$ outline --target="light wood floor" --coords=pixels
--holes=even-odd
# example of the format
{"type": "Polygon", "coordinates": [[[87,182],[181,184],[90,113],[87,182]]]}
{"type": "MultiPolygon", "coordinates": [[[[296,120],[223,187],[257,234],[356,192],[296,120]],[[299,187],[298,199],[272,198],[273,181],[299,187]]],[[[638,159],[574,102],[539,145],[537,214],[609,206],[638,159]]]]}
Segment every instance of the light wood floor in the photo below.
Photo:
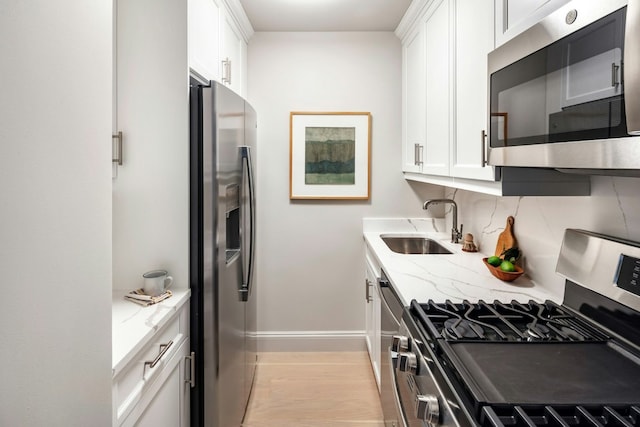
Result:
{"type": "Polygon", "coordinates": [[[282,353],[268,352],[259,355],[254,385],[243,427],[384,427],[378,392],[368,356],[366,352],[292,352],[282,353]]]}

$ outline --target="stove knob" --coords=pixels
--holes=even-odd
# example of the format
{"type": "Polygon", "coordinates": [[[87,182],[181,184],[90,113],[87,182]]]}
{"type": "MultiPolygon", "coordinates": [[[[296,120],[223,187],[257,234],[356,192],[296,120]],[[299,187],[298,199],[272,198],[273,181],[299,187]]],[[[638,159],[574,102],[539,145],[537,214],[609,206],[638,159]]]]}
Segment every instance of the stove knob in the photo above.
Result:
{"type": "Polygon", "coordinates": [[[417,367],[417,359],[415,354],[410,352],[404,352],[399,354],[398,359],[399,363],[398,364],[399,370],[405,372],[415,372],[417,367]]]}
{"type": "Polygon", "coordinates": [[[429,427],[435,427],[439,425],[439,420],[440,414],[438,398],[434,395],[418,395],[416,398],[416,415],[418,419],[426,422],[429,427]]]}
{"type": "Polygon", "coordinates": [[[396,352],[400,352],[407,351],[409,348],[409,342],[407,337],[405,336],[394,335],[391,347],[391,350],[396,352]]]}

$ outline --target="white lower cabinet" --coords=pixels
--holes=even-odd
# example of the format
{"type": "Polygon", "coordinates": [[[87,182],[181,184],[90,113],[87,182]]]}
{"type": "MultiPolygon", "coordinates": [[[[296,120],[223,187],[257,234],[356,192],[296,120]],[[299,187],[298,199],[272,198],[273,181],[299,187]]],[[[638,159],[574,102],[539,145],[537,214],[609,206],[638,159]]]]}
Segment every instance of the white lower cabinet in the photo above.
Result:
{"type": "Polygon", "coordinates": [[[180,345],[176,353],[168,362],[158,380],[157,392],[150,391],[144,400],[150,400],[140,416],[133,425],[141,427],[176,426],[185,427],[189,426],[189,385],[186,380],[187,358],[189,354],[189,338],[180,345]]]}
{"type": "Polygon", "coordinates": [[[370,360],[379,392],[380,390],[381,343],[380,339],[381,337],[381,301],[378,286],[379,273],[380,269],[373,260],[367,248],[365,273],[366,299],[366,342],[370,360]]]}
{"type": "Polygon", "coordinates": [[[190,423],[190,385],[191,367],[189,329],[189,309],[187,303],[153,335],[121,370],[114,375],[112,392],[113,404],[113,426],[122,426],[187,427],[190,423]]]}

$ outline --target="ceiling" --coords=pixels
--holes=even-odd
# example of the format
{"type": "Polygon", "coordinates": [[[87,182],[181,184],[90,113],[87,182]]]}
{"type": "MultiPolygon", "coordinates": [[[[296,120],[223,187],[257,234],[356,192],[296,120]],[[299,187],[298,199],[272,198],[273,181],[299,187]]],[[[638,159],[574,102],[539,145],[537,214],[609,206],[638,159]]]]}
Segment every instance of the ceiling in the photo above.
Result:
{"type": "Polygon", "coordinates": [[[239,0],[243,7],[255,31],[394,31],[410,4],[412,0],[239,0]]]}

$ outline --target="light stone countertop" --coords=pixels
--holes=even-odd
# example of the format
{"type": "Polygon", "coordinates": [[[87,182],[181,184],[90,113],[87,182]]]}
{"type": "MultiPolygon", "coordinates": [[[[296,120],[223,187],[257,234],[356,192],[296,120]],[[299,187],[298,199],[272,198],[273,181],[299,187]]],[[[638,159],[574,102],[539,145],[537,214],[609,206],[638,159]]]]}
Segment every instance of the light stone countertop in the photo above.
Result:
{"type": "Polygon", "coordinates": [[[550,300],[558,303],[562,303],[562,295],[554,295],[528,278],[526,273],[512,282],[504,282],[494,277],[481,260],[488,255],[479,252],[471,253],[462,251],[462,245],[451,243],[450,231],[445,230],[444,219],[382,219],[364,218],[363,223],[363,233],[365,241],[373,254],[376,263],[382,268],[405,305],[409,305],[412,299],[424,303],[431,299],[438,303],[448,299],[455,303],[465,300],[476,302],[481,299],[488,303],[497,300],[508,302],[514,300],[525,303],[532,299],[539,302],[550,300]],[[396,253],[390,250],[380,237],[384,235],[406,236],[411,235],[427,237],[437,241],[454,253],[442,255],[409,255],[396,253]]]}
{"type": "Polygon", "coordinates": [[[163,327],[184,304],[188,302],[191,294],[190,289],[171,288],[172,296],[156,304],[145,307],[125,299],[124,295],[129,291],[119,290],[113,290],[112,317],[112,377],[116,376],[136,354],[142,348],[151,340],[156,331],[163,327]]]}

